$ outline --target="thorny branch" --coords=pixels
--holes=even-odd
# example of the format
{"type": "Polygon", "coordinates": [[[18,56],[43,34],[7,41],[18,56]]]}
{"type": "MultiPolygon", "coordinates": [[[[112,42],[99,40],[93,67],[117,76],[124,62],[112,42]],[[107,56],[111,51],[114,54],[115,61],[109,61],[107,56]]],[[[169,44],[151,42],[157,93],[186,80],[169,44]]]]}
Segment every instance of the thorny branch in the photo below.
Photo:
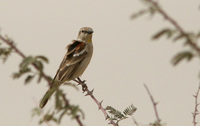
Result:
{"type": "MultiPolygon", "coordinates": [[[[104,109],[102,105],[103,99],[100,103],[93,94],[94,89],[90,91],[88,88],[88,87],[85,82],[86,81],[82,81],[80,78],[76,78],[79,80],[73,80],[79,84],[77,85],[81,85],[82,87],[83,94],[85,91],[86,93],[85,97],[86,96],[90,96],[95,102],[98,106],[99,108],[97,109],[100,109],[103,113],[105,117],[106,121],[109,117],[109,116],[105,109],[104,109]]],[[[110,120],[109,124],[112,124],[113,126],[117,126],[119,125],[112,120],[110,120]]]]}
{"type": "Polygon", "coordinates": [[[167,20],[176,28],[179,32],[187,38],[188,42],[189,45],[196,51],[199,56],[200,56],[200,47],[196,44],[198,43],[189,37],[189,36],[185,30],[183,30],[183,28],[172,18],[162,9],[158,3],[153,0],[145,0],[147,1],[153,5],[155,7],[156,7],[158,12],[167,20]]]}
{"type": "Polygon", "coordinates": [[[195,95],[193,95],[195,99],[195,108],[193,114],[192,112],[193,118],[193,123],[194,125],[192,126],[196,126],[197,122],[196,121],[196,116],[200,113],[198,111],[198,107],[200,103],[198,103],[198,97],[200,90],[200,83],[197,91],[195,95]]]}
{"type": "MultiPolygon", "coordinates": [[[[15,52],[23,58],[26,58],[25,54],[22,53],[14,44],[14,42],[8,39],[7,39],[1,35],[0,36],[0,40],[1,40],[13,49],[14,49],[15,52]]],[[[50,85],[51,87],[51,81],[49,80],[47,75],[42,71],[41,72],[42,76],[47,82],[49,87],[50,85]]],[[[79,116],[76,116],[75,118],[79,125],[79,126],[83,126],[82,122],[80,121],[79,116]]],[[[63,95],[63,99],[64,99],[66,104],[69,104],[68,100],[67,100],[65,95],[63,95]]],[[[40,69],[34,64],[32,64],[36,70],[40,71],[40,69]]]]}
{"type": "Polygon", "coordinates": [[[158,114],[157,105],[158,103],[154,101],[154,99],[149,90],[147,86],[146,85],[145,83],[144,86],[152,102],[154,109],[156,117],[158,124],[158,126],[161,126],[161,122],[160,124],[161,120],[158,114]]]}

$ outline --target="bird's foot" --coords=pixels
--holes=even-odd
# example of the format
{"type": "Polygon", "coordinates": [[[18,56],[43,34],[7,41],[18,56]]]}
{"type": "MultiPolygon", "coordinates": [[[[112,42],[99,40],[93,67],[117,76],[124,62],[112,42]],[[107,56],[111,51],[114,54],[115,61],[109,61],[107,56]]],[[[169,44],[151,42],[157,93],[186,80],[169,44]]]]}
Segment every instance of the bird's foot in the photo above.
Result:
{"type": "Polygon", "coordinates": [[[80,84],[77,84],[82,86],[82,90],[83,92],[87,91],[88,88],[86,84],[85,85],[86,80],[81,80],[78,76],[77,80],[78,78],[78,83],[80,84]]]}

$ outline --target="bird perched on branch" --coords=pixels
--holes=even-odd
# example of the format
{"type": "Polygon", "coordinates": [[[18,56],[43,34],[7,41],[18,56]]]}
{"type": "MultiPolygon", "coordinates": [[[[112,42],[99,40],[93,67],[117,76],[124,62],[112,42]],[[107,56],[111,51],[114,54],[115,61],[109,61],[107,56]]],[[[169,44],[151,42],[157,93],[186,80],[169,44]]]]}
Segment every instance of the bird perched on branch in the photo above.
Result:
{"type": "Polygon", "coordinates": [[[44,107],[53,93],[57,90],[60,85],[67,81],[73,80],[78,77],[81,76],[87,67],[91,59],[93,53],[93,49],[92,38],[93,29],[89,27],[84,27],[80,29],[77,39],[72,41],[72,43],[67,46],[67,52],[64,57],[54,78],[52,82],[52,85],[48,90],[42,99],[39,106],[42,108],[44,107]]]}

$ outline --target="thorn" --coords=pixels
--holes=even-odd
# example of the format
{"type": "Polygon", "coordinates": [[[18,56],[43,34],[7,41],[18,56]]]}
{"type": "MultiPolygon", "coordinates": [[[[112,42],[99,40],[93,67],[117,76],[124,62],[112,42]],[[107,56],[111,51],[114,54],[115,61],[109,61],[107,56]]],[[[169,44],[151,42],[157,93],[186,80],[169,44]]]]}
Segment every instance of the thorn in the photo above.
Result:
{"type": "Polygon", "coordinates": [[[99,106],[98,110],[99,110],[103,107],[102,106],[103,99],[100,103],[99,101],[99,106]]]}
{"type": "Polygon", "coordinates": [[[98,104],[102,105],[103,100],[98,104]]]}
{"type": "MultiPolygon", "coordinates": [[[[91,95],[87,93],[87,94],[84,95],[86,96],[91,95]]],[[[84,93],[84,92],[83,91],[83,93],[84,93]]]]}
{"type": "Polygon", "coordinates": [[[85,83],[86,81],[87,80],[83,80],[82,82],[81,80],[81,83],[85,83]]]}
{"type": "Polygon", "coordinates": [[[158,105],[159,102],[155,102],[154,104],[155,106],[158,105]]]}
{"type": "MultiPolygon", "coordinates": [[[[93,93],[94,89],[93,90],[86,92],[88,93],[84,96],[93,95],[93,93]]],[[[84,93],[84,92],[83,91],[83,93],[84,93]]]]}
{"type": "Polygon", "coordinates": [[[106,120],[110,118],[108,115],[107,115],[105,119],[106,120]]]}
{"type": "Polygon", "coordinates": [[[98,110],[102,109],[101,108],[101,105],[99,105],[98,110]]]}
{"type": "Polygon", "coordinates": [[[94,89],[90,90],[92,91],[88,91],[90,95],[94,95],[93,94],[94,89]]]}

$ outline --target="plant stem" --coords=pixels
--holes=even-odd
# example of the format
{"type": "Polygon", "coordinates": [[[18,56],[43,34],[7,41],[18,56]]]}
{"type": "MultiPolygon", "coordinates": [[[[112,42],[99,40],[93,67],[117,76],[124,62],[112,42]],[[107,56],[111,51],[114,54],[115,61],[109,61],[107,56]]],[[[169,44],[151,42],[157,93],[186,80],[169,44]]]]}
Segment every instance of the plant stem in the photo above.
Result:
{"type": "Polygon", "coordinates": [[[148,88],[145,83],[144,86],[150,98],[153,105],[155,114],[158,124],[158,126],[161,126],[160,121],[161,123],[161,120],[158,113],[157,106],[158,103],[156,102],[155,101],[148,88]]]}
{"type": "Polygon", "coordinates": [[[180,33],[186,37],[187,41],[190,46],[191,47],[196,51],[199,57],[200,57],[200,48],[197,44],[197,42],[191,39],[186,31],[184,30],[183,29],[176,21],[172,18],[162,9],[158,3],[153,0],[145,0],[148,1],[150,3],[155,7],[156,7],[158,12],[167,20],[177,29],[180,33]]]}

